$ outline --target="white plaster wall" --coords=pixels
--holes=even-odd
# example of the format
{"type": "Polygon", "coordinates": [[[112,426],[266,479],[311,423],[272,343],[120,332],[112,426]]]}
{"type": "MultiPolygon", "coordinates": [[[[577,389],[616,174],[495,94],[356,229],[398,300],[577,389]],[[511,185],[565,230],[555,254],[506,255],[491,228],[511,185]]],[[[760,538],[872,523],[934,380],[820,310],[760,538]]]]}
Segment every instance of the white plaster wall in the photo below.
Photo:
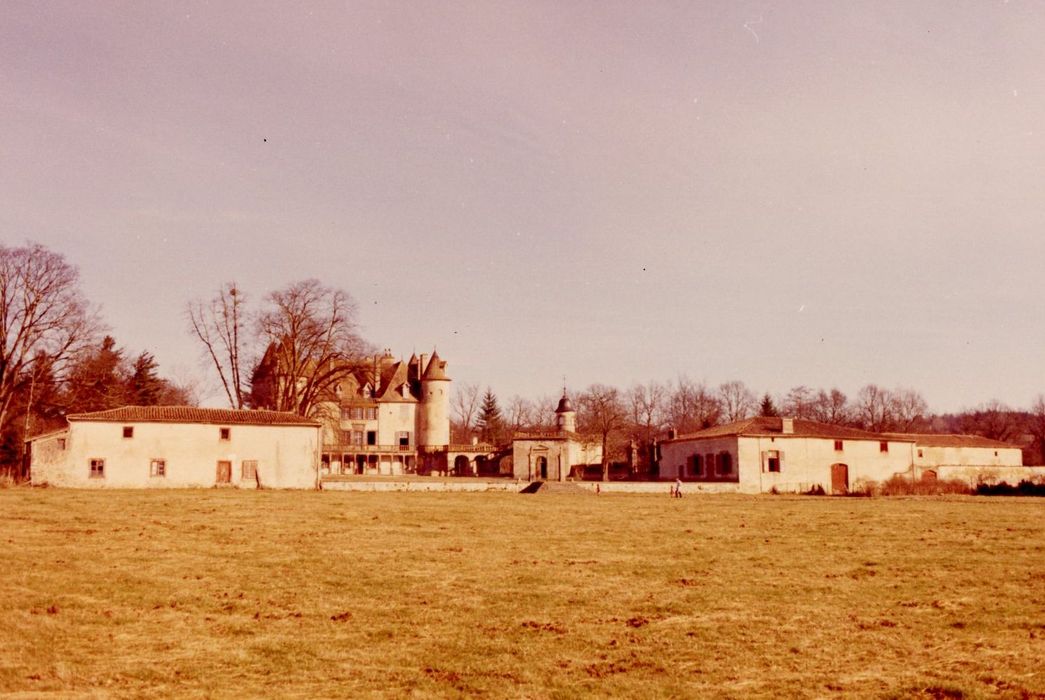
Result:
{"type": "Polygon", "coordinates": [[[834,451],[834,439],[782,435],[769,437],[728,437],[663,443],[661,449],[660,476],[666,479],[674,479],[691,455],[726,452],[731,454],[735,473],[739,470],[739,481],[731,485],[716,481],[686,482],[708,487],[715,486],[715,491],[737,491],[745,493],[769,492],[774,488],[783,492],[806,491],[819,484],[827,492],[831,492],[831,464],[840,463],[848,465],[850,487],[858,479],[884,480],[896,473],[911,472],[912,443],[888,441],[888,452],[882,454],[878,440],[843,440],[843,451],[834,451]],[[782,453],[781,472],[763,471],[763,452],[774,450],[782,453]]]}
{"type": "Polygon", "coordinates": [[[379,445],[398,445],[397,432],[405,431],[410,433],[411,445],[416,447],[418,438],[418,426],[416,418],[416,404],[407,402],[398,403],[379,403],[379,419],[377,429],[378,433],[377,440],[379,445]]]}
{"type": "Polygon", "coordinates": [[[930,468],[940,466],[1022,466],[1022,451],[1018,448],[968,447],[952,447],[916,446],[915,457],[915,464],[920,467],[930,468]],[[922,457],[917,456],[917,450],[922,450],[922,457]]]}
{"type": "Polygon", "coordinates": [[[1015,486],[1024,480],[1035,482],[1045,482],[1045,467],[1013,466],[940,466],[934,468],[939,479],[955,479],[963,481],[973,486],[982,483],[994,484],[1005,482],[1010,485],[1015,486]]]}
{"type": "Polygon", "coordinates": [[[446,380],[428,380],[422,382],[422,394],[423,398],[421,409],[420,432],[418,444],[424,446],[444,446],[450,443],[449,400],[450,382],[446,380]]]}
{"type": "Polygon", "coordinates": [[[741,438],[741,443],[747,446],[743,451],[742,481],[746,484],[758,483],[755,492],[767,492],[775,488],[782,492],[806,491],[819,484],[827,493],[831,493],[831,465],[838,463],[847,465],[850,489],[859,480],[883,481],[898,473],[910,475],[913,451],[913,443],[888,441],[888,451],[883,453],[878,440],[861,440],[843,439],[841,452],[834,449],[835,439],[778,436],[774,437],[741,438]],[[783,453],[780,472],[763,472],[762,453],[775,450],[783,453]]]}
{"type": "Polygon", "coordinates": [[[253,479],[240,485],[243,460],[256,460],[262,486],[277,488],[314,488],[318,463],[320,431],[319,427],[229,425],[230,440],[220,440],[219,425],[168,423],[118,423],[74,421],[70,425],[65,459],[59,464],[33,460],[33,483],[90,488],[114,487],[133,488],[207,487],[215,485],[218,460],[232,461],[232,485],[254,488],[253,479]],[[93,458],[105,459],[105,478],[90,478],[89,461],[93,458]],[[150,477],[151,459],[165,459],[166,477],[150,477]],[[128,439],[122,437],[124,426],[133,426],[134,436],[128,439]]]}

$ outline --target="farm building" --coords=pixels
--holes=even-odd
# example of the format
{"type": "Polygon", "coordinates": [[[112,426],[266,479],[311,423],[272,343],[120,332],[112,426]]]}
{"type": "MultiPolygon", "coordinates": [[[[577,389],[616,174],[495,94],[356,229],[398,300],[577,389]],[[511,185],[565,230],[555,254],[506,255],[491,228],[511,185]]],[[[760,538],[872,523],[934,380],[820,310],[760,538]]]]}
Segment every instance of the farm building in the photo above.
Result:
{"type": "Polygon", "coordinates": [[[48,484],[53,486],[141,488],[233,486],[287,488],[313,488],[317,485],[321,423],[283,412],[160,406],[148,407],[128,406],[116,409],[67,416],[67,428],[30,439],[30,477],[33,485],[48,484]]]}
{"type": "Polygon", "coordinates": [[[565,391],[556,409],[556,430],[537,433],[519,433],[512,440],[512,464],[515,478],[530,481],[539,480],[563,481],[582,472],[585,466],[600,463],[602,458],[602,446],[585,440],[576,431],[576,414],[565,391]]]}
{"type": "Polygon", "coordinates": [[[882,434],[807,420],[775,417],[757,417],[665,440],[660,445],[660,476],[664,478],[698,482],[701,490],[752,493],[770,492],[804,492],[819,486],[829,493],[845,493],[858,481],[884,481],[895,475],[913,477],[1016,480],[1029,474],[1030,468],[1023,467],[1020,447],[974,436],[903,434],[882,434]]]}

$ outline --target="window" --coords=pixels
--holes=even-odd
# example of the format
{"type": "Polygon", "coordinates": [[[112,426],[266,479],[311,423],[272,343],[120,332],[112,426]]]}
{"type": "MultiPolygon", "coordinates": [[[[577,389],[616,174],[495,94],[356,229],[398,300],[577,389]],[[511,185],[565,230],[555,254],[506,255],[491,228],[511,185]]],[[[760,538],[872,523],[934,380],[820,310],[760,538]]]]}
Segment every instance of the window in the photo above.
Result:
{"type": "MultiPolygon", "coordinates": [[[[349,420],[363,420],[363,407],[352,407],[347,410],[349,420]]],[[[343,409],[343,416],[345,411],[343,409]]]]}
{"type": "Polygon", "coordinates": [[[843,451],[843,441],[841,440],[835,440],[834,443],[834,450],[839,452],[843,451]]]}
{"type": "Polygon", "coordinates": [[[378,420],[378,407],[366,407],[365,412],[366,420],[378,420]]]}
{"type": "Polygon", "coordinates": [[[377,431],[367,431],[366,436],[367,445],[371,445],[372,446],[377,444],[377,431]]]}
{"type": "Polygon", "coordinates": [[[701,454],[695,454],[690,457],[691,468],[690,475],[697,477],[703,476],[703,462],[701,454]]]}
{"type": "Polygon", "coordinates": [[[150,462],[150,477],[166,477],[166,464],[164,459],[152,459],[150,462]]]}
{"type": "Polygon", "coordinates": [[[123,432],[123,438],[128,439],[133,438],[134,430],[133,426],[124,426],[122,430],[123,432]]]}
{"type": "Polygon", "coordinates": [[[407,431],[398,431],[397,434],[397,443],[400,449],[409,448],[410,444],[410,433],[407,431]]]}
{"type": "Polygon", "coordinates": [[[66,438],[58,438],[57,441],[57,446],[59,450],[65,450],[67,445],[67,441],[66,438]]]}
{"type": "Polygon", "coordinates": [[[719,475],[722,476],[728,475],[732,472],[731,455],[727,452],[721,452],[718,457],[719,475]]]}
{"type": "Polygon", "coordinates": [[[257,474],[257,460],[243,460],[241,463],[241,478],[244,480],[256,480],[257,474]]]}
{"type": "Polygon", "coordinates": [[[219,436],[220,440],[225,441],[230,440],[231,433],[231,429],[228,427],[220,427],[219,430],[219,436]]]}
{"type": "Polygon", "coordinates": [[[105,474],[105,459],[93,458],[89,460],[89,466],[90,470],[89,474],[90,478],[104,478],[105,474]]]}
{"type": "Polygon", "coordinates": [[[879,448],[881,453],[887,453],[888,451],[888,442],[886,441],[880,441],[879,448]]]}
{"type": "Polygon", "coordinates": [[[361,446],[364,444],[364,431],[361,429],[353,429],[351,432],[351,439],[350,441],[352,445],[361,446]]]}
{"type": "Polygon", "coordinates": [[[779,473],[781,470],[780,452],[776,450],[767,451],[767,472],[775,472],[779,473]]]}

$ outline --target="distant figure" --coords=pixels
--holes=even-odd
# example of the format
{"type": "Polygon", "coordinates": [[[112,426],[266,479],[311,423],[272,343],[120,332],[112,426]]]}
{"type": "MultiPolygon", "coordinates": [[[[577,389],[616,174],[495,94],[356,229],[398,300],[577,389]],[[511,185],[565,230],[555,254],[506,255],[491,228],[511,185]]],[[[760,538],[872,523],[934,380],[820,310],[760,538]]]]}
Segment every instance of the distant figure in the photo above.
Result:
{"type": "Polygon", "coordinates": [[[595,494],[598,495],[601,493],[600,483],[596,483],[595,490],[595,494]]]}
{"type": "Polygon", "coordinates": [[[681,489],[682,487],[682,483],[680,477],[676,479],[674,490],[674,498],[682,498],[682,493],[681,489]]]}

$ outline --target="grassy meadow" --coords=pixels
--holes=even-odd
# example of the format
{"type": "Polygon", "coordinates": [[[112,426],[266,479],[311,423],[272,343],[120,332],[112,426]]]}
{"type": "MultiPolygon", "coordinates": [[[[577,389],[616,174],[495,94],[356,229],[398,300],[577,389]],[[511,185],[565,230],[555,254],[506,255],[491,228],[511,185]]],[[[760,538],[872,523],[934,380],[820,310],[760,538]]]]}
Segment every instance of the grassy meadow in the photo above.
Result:
{"type": "Polygon", "coordinates": [[[890,499],[714,496],[558,495],[237,491],[233,490],[96,492],[16,488],[0,490],[0,693],[40,697],[94,696],[323,697],[413,696],[570,697],[1045,697],[1045,499],[963,497],[890,499]]]}

